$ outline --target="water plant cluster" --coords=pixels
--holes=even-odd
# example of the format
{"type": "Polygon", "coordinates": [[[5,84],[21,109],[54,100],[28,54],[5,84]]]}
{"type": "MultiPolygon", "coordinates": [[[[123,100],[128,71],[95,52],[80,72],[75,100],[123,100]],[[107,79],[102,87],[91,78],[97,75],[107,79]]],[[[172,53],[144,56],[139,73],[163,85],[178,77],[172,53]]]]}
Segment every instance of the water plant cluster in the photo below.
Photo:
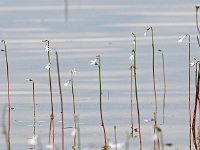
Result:
{"type": "MultiPolygon", "coordinates": [[[[142,150],[143,148],[143,143],[141,123],[140,110],[140,100],[138,91],[137,78],[137,37],[135,33],[131,33],[132,35],[132,49],[129,58],[132,64],[129,66],[130,72],[130,131],[124,143],[117,143],[117,126],[114,126],[115,139],[114,143],[108,141],[106,126],[104,119],[103,109],[102,86],[102,75],[101,56],[99,55],[95,56],[94,59],[89,62],[91,66],[97,67],[98,82],[99,88],[99,113],[100,127],[102,127],[103,135],[104,135],[102,140],[103,145],[100,149],[104,150],[115,149],[129,149],[129,139],[134,138],[136,134],[139,141],[139,149],[142,150]],[[133,117],[135,117],[133,113],[133,100],[136,104],[137,115],[136,113],[137,121],[137,125],[135,125],[133,117]]],[[[66,149],[65,140],[65,129],[64,122],[65,124],[64,116],[65,114],[63,105],[62,86],[69,86],[69,84],[71,88],[73,109],[73,141],[72,149],[81,150],[81,137],[79,121],[79,117],[76,110],[75,92],[74,83],[74,76],[77,72],[76,69],[71,70],[71,78],[65,83],[61,82],[60,74],[59,57],[57,49],[51,49],[49,40],[45,40],[41,42],[43,42],[45,46],[45,51],[47,54],[47,64],[44,68],[47,70],[49,82],[48,83],[49,87],[50,101],[51,108],[50,113],[49,123],[48,140],[48,145],[45,145],[45,149],[56,149],[55,136],[55,119],[53,92],[52,83],[51,58],[51,53],[55,53],[56,66],[57,70],[58,85],[60,101],[61,134],[62,138],[62,142],[61,148],[62,150],[66,149]]],[[[197,124],[196,119],[198,114],[200,116],[200,108],[198,113],[197,115],[198,105],[200,107],[199,93],[200,79],[200,66],[199,61],[195,59],[191,62],[191,38],[189,34],[186,34],[176,41],[180,43],[187,39],[188,57],[188,113],[189,119],[188,124],[189,135],[188,146],[190,150],[194,147],[196,150],[200,149],[200,124],[196,127],[197,124]],[[195,99],[194,106],[191,105],[191,67],[195,67],[195,99]],[[196,131],[198,128],[198,132],[196,131]]],[[[152,144],[154,150],[162,150],[173,145],[173,143],[165,143],[163,137],[163,133],[161,128],[158,124],[158,106],[156,89],[155,62],[155,53],[161,53],[162,63],[163,91],[162,123],[165,124],[165,113],[167,84],[166,80],[165,71],[165,63],[164,50],[160,49],[155,49],[154,36],[154,27],[148,27],[143,35],[146,36],[151,35],[152,65],[152,91],[154,95],[153,101],[154,105],[154,110],[152,110],[153,117],[151,121],[154,123],[153,128],[154,136],[152,144]]],[[[9,68],[9,64],[7,52],[6,41],[2,39],[2,43],[4,47],[1,51],[4,52],[5,58],[6,69],[7,85],[7,106],[5,106],[2,115],[2,124],[3,134],[5,138],[5,142],[8,150],[15,149],[12,146],[12,142],[10,129],[15,127],[11,127],[11,110],[10,91],[9,68]]],[[[33,132],[32,138],[28,140],[28,143],[31,147],[31,149],[44,149],[44,145],[40,142],[40,138],[36,132],[36,115],[35,84],[34,79],[24,79],[32,84],[33,115],[33,132]]],[[[197,4],[196,9],[196,20],[197,30],[200,35],[198,23],[198,13],[199,7],[197,4]]],[[[197,42],[200,47],[199,37],[197,34],[197,42]]]]}

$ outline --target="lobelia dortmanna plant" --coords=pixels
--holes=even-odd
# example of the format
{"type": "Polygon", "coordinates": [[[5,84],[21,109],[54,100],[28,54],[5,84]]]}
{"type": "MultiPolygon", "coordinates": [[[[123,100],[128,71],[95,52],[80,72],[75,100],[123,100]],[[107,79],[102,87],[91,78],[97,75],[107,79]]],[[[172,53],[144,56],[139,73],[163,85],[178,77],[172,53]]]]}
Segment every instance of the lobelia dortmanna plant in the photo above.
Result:
{"type": "Polygon", "coordinates": [[[46,70],[47,68],[48,72],[49,83],[50,97],[51,107],[50,122],[49,134],[48,141],[48,150],[49,148],[49,147],[53,147],[54,150],[55,140],[55,134],[54,119],[54,111],[53,96],[52,85],[51,70],[51,66],[50,68],[51,64],[50,49],[50,44],[49,40],[43,40],[45,41],[41,41],[46,43],[45,48],[45,52],[47,52],[48,58],[48,63],[45,67],[46,70]],[[51,133],[52,135],[52,139],[53,143],[51,146],[51,133]]]}
{"type": "Polygon", "coordinates": [[[191,89],[190,81],[191,83],[190,79],[191,81],[190,77],[191,79],[190,70],[191,70],[190,63],[191,59],[190,54],[191,49],[190,51],[191,47],[190,49],[191,42],[190,41],[190,36],[191,35],[187,34],[183,36],[178,40],[178,43],[182,43],[185,38],[188,37],[188,106],[189,122],[189,148],[190,150],[192,149],[191,140],[192,133],[191,132],[191,94],[190,90],[191,92],[190,87],[191,89]]]}
{"type": "Polygon", "coordinates": [[[137,55],[136,50],[137,50],[136,47],[136,35],[133,33],[132,32],[133,38],[133,43],[132,41],[133,48],[129,58],[133,64],[132,64],[130,68],[131,72],[131,116],[132,128],[131,126],[132,130],[132,137],[133,135],[134,130],[133,125],[133,123],[132,104],[133,106],[132,101],[132,76],[134,76],[134,83],[135,91],[135,95],[137,110],[138,127],[139,136],[140,146],[140,150],[142,150],[142,138],[141,131],[140,116],[139,101],[138,95],[137,84],[137,77],[136,72],[137,68],[136,63],[136,53],[137,55]],[[133,69],[134,73],[133,75],[132,71],[133,69]]]}
{"type": "Polygon", "coordinates": [[[8,105],[8,122],[7,137],[7,142],[8,150],[12,149],[11,148],[10,136],[11,120],[11,111],[10,96],[10,86],[9,71],[9,66],[7,54],[7,49],[6,45],[5,40],[1,40],[2,44],[3,42],[4,48],[5,49],[1,49],[2,53],[3,51],[5,55],[6,66],[6,70],[7,84],[7,89],[8,105]]]}
{"type": "MultiPolygon", "coordinates": [[[[157,125],[157,100],[156,89],[155,74],[155,55],[154,40],[154,34],[153,29],[154,28],[151,27],[147,28],[144,34],[145,37],[147,33],[150,29],[151,30],[151,34],[152,46],[152,68],[153,82],[154,98],[154,108],[155,106],[154,115],[154,136],[156,132],[156,128],[155,128],[157,125]]],[[[156,149],[156,142],[154,139],[154,150],[156,149]]]]}
{"type": "Polygon", "coordinates": [[[166,84],[165,69],[165,65],[164,56],[164,52],[160,49],[158,49],[158,53],[159,51],[162,55],[162,65],[163,79],[163,125],[165,121],[165,105],[166,91],[166,84]]]}
{"type": "Polygon", "coordinates": [[[62,137],[62,150],[66,149],[65,148],[65,143],[64,145],[65,141],[65,140],[64,136],[65,138],[64,130],[64,111],[63,102],[62,93],[62,89],[60,75],[59,62],[58,53],[55,49],[56,60],[57,68],[58,79],[59,91],[60,97],[61,111],[61,119],[62,127],[61,125],[62,137]]]}
{"type": "Polygon", "coordinates": [[[100,113],[101,125],[103,129],[104,137],[104,147],[103,145],[102,149],[105,150],[109,149],[109,145],[108,147],[107,142],[106,130],[103,119],[102,104],[102,87],[101,72],[101,59],[100,55],[97,55],[95,59],[93,61],[92,59],[90,65],[96,65],[98,68],[99,84],[99,103],[100,113]]]}
{"type": "Polygon", "coordinates": [[[68,86],[71,82],[71,89],[72,95],[73,107],[73,111],[74,125],[74,130],[73,128],[72,136],[74,136],[74,142],[73,149],[76,149],[76,144],[77,146],[76,142],[77,144],[76,140],[77,128],[76,110],[75,100],[74,87],[74,74],[78,72],[76,71],[75,67],[72,71],[71,69],[71,79],[67,81],[68,82],[64,84],[64,86],[68,86]]]}

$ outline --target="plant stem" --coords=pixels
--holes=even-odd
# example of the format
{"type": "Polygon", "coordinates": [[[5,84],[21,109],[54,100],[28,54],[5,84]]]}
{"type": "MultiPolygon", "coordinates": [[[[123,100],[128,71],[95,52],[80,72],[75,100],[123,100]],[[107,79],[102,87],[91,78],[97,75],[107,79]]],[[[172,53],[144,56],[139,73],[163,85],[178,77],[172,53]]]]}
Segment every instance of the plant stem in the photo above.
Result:
{"type": "Polygon", "coordinates": [[[63,103],[62,92],[61,81],[60,76],[59,63],[58,52],[55,50],[56,57],[57,67],[58,80],[59,86],[60,99],[61,105],[61,114],[62,128],[61,127],[62,133],[62,150],[64,150],[64,142],[65,144],[64,135],[64,114],[63,103]]]}
{"type": "Polygon", "coordinates": [[[76,123],[76,112],[75,101],[74,90],[74,86],[73,75],[73,71],[71,71],[71,80],[72,90],[71,88],[72,92],[73,106],[74,120],[74,128],[75,132],[74,137],[74,147],[76,147],[76,128],[77,130],[76,123]]]}
{"type": "MultiPolygon", "coordinates": [[[[54,108],[53,101],[52,86],[51,72],[51,68],[48,69],[49,82],[50,94],[51,108],[51,112],[50,119],[51,117],[50,125],[50,129],[49,131],[51,132],[51,128],[52,126],[52,130],[53,134],[52,132],[53,142],[53,150],[54,150],[55,140],[54,135],[55,137],[54,122],[54,108]]],[[[50,53],[50,49],[48,52],[48,63],[51,64],[50,53]]],[[[49,40],[46,40],[42,42],[47,42],[47,45],[49,49],[50,45],[49,40]]],[[[49,135],[49,143],[48,143],[50,146],[50,137],[51,133],[50,132],[49,135]]]]}
{"type": "Polygon", "coordinates": [[[133,133],[134,129],[133,124],[133,106],[132,93],[132,88],[133,90],[132,85],[132,79],[133,73],[132,72],[133,66],[130,67],[131,75],[131,135],[133,138],[133,133]]]}
{"type": "Polygon", "coordinates": [[[6,44],[4,40],[0,41],[3,42],[4,46],[4,50],[1,50],[5,52],[6,67],[7,82],[7,89],[8,103],[8,134],[7,132],[8,136],[8,149],[11,149],[10,140],[10,134],[11,122],[10,124],[11,118],[11,114],[10,109],[11,111],[10,100],[10,87],[9,72],[9,67],[8,62],[7,51],[6,44]]]}
{"type": "Polygon", "coordinates": [[[197,102],[199,98],[199,90],[200,76],[200,63],[199,66],[198,77],[196,87],[195,102],[193,116],[192,126],[193,138],[193,142],[196,150],[199,148],[197,148],[196,137],[196,130],[195,132],[196,128],[195,130],[196,118],[197,104],[197,102]]]}
{"type": "Polygon", "coordinates": [[[116,130],[116,126],[114,126],[114,130],[115,140],[115,146],[116,146],[115,150],[117,150],[117,135],[116,130]]]}
{"type": "Polygon", "coordinates": [[[77,139],[78,150],[81,150],[81,144],[80,135],[80,131],[79,120],[79,116],[76,116],[77,126],[77,137],[78,141],[77,139]]]}
{"type": "Polygon", "coordinates": [[[100,56],[101,55],[97,56],[98,61],[98,65],[99,77],[99,92],[100,96],[99,94],[100,104],[100,113],[101,121],[101,125],[103,129],[104,135],[104,144],[106,145],[104,145],[106,149],[107,145],[106,131],[103,120],[102,107],[102,90],[101,75],[101,63],[100,56]]]}
{"type": "Polygon", "coordinates": [[[191,150],[191,105],[190,94],[191,96],[190,91],[190,60],[191,62],[190,54],[190,35],[188,35],[189,41],[188,54],[189,52],[188,59],[189,70],[188,75],[188,81],[189,95],[188,99],[189,101],[189,109],[188,107],[189,111],[189,141],[190,145],[189,143],[190,150],[191,150]]]}
{"type": "Polygon", "coordinates": [[[140,117],[139,103],[138,92],[137,87],[137,83],[136,68],[137,70],[136,63],[136,45],[137,47],[136,43],[137,45],[136,40],[136,36],[133,32],[132,34],[134,35],[135,46],[133,51],[134,59],[134,65],[133,63],[134,73],[135,87],[135,95],[136,99],[137,111],[138,119],[139,133],[140,146],[140,150],[142,150],[142,137],[141,132],[140,117]]]}
{"type": "Polygon", "coordinates": [[[196,26],[199,33],[200,35],[200,30],[198,24],[198,13],[199,7],[200,6],[196,5],[196,26]]]}

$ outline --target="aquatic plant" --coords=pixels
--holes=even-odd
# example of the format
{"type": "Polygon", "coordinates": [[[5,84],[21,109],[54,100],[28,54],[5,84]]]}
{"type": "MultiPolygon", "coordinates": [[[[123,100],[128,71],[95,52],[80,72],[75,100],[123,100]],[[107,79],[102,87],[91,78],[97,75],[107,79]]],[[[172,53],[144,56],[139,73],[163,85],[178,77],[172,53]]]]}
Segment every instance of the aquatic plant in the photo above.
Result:
{"type": "Polygon", "coordinates": [[[54,127],[55,129],[54,124],[54,112],[53,97],[52,86],[51,71],[50,64],[51,66],[50,50],[50,44],[49,40],[43,40],[45,41],[41,41],[46,43],[45,48],[45,52],[47,52],[48,58],[48,63],[46,67],[45,65],[45,69],[49,70],[48,71],[49,84],[50,96],[51,108],[50,123],[49,134],[48,145],[52,145],[50,144],[51,142],[51,131],[52,131],[53,147],[54,149],[55,139],[55,131],[54,127]]]}
{"type": "Polygon", "coordinates": [[[28,81],[32,83],[32,93],[33,107],[33,137],[36,137],[36,133],[35,135],[36,131],[36,125],[35,127],[36,123],[36,120],[35,119],[36,115],[35,110],[36,106],[35,101],[35,85],[33,80],[31,79],[26,79],[24,80],[28,81]]]}
{"type": "Polygon", "coordinates": [[[66,149],[64,148],[65,146],[65,140],[64,136],[65,138],[64,133],[64,113],[63,102],[62,93],[62,89],[60,75],[59,62],[58,53],[55,49],[56,60],[57,68],[58,79],[59,89],[60,98],[61,110],[61,119],[62,125],[61,129],[62,133],[62,150],[66,149]]]}
{"type": "Polygon", "coordinates": [[[9,71],[9,66],[7,53],[7,49],[6,45],[5,40],[1,40],[2,44],[3,42],[4,48],[5,49],[0,50],[4,52],[5,56],[6,65],[6,69],[7,85],[7,89],[8,105],[8,130],[7,128],[8,132],[7,130],[8,145],[8,149],[11,149],[10,134],[11,122],[10,124],[11,118],[11,114],[10,110],[11,111],[10,96],[10,86],[9,71]]]}
{"type": "Polygon", "coordinates": [[[103,129],[104,137],[104,146],[102,148],[103,150],[107,150],[108,148],[107,142],[106,131],[103,119],[102,104],[102,89],[101,74],[101,62],[100,55],[97,55],[95,59],[91,61],[90,65],[97,65],[98,67],[99,84],[99,100],[100,104],[99,102],[100,113],[101,125],[103,129]]]}
{"type": "Polygon", "coordinates": [[[163,76],[163,86],[164,84],[163,91],[163,123],[164,125],[165,117],[165,104],[166,90],[166,83],[165,70],[164,54],[164,52],[160,49],[157,51],[161,52],[162,56],[162,62],[163,76]]]}
{"type": "Polygon", "coordinates": [[[185,38],[188,37],[188,105],[189,119],[189,146],[190,150],[191,150],[191,98],[190,100],[191,96],[190,87],[191,87],[190,82],[191,78],[190,80],[191,76],[190,78],[191,74],[190,76],[190,64],[191,60],[190,53],[191,49],[190,51],[191,47],[190,49],[191,44],[190,41],[190,36],[191,35],[187,34],[183,36],[177,41],[180,43],[182,43],[185,38]]]}
{"type": "Polygon", "coordinates": [[[154,110],[156,119],[157,119],[157,102],[156,89],[155,74],[155,55],[154,40],[154,34],[153,29],[154,28],[151,27],[147,28],[144,34],[145,37],[147,33],[150,29],[151,30],[151,34],[152,44],[152,66],[153,80],[153,84],[154,94],[154,98],[155,104],[154,102],[155,107],[154,105],[155,109],[155,112],[154,110]]]}
{"type": "Polygon", "coordinates": [[[196,6],[196,24],[197,30],[199,33],[200,35],[200,30],[198,24],[198,13],[200,5],[196,5],[195,8],[196,6]]]}
{"type": "Polygon", "coordinates": [[[133,48],[132,53],[134,60],[133,58],[133,63],[134,77],[135,93],[136,102],[137,110],[138,126],[139,137],[140,145],[140,150],[142,150],[142,142],[141,127],[140,116],[139,101],[138,95],[137,84],[137,78],[136,71],[137,67],[136,64],[136,57],[137,59],[136,54],[137,54],[136,51],[136,43],[137,45],[136,40],[136,36],[133,32],[132,34],[134,38],[133,39],[133,48]]]}

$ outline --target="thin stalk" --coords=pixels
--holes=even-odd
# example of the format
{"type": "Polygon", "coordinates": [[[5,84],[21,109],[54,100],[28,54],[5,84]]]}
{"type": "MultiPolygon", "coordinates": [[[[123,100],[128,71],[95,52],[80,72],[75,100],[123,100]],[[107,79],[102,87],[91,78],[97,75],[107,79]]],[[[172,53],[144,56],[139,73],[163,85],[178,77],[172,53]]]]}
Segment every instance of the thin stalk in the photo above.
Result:
{"type": "Polygon", "coordinates": [[[189,97],[188,98],[189,102],[188,100],[189,104],[189,109],[188,107],[189,111],[189,140],[190,146],[189,144],[190,150],[191,150],[191,105],[190,94],[191,96],[190,91],[191,88],[190,83],[190,77],[191,79],[190,74],[190,60],[191,62],[190,53],[190,35],[188,35],[189,40],[188,51],[188,63],[189,67],[188,71],[189,69],[188,74],[188,82],[189,96],[188,94],[189,97]]]}
{"type": "Polygon", "coordinates": [[[116,130],[116,126],[114,126],[114,130],[115,142],[116,147],[115,150],[117,150],[117,135],[116,130]]]}
{"type": "Polygon", "coordinates": [[[199,98],[199,90],[200,76],[200,63],[199,66],[198,77],[196,87],[195,102],[193,114],[192,128],[193,136],[193,142],[196,150],[199,148],[197,148],[196,137],[196,127],[195,129],[196,122],[196,118],[197,104],[199,102],[197,102],[199,98]]]}
{"type": "Polygon", "coordinates": [[[154,91],[155,105],[155,115],[157,121],[157,102],[156,89],[155,74],[155,54],[154,41],[154,37],[153,28],[152,27],[150,28],[152,32],[152,63],[153,77],[153,83],[154,91]]]}
{"type": "Polygon", "coordinates": [[[36,118],[35,108],[36,104],[35,103],[35,85],[33,80],[32,82],[32,86],[33,90],[32,88],[33,102],[33,134],[35,138],[36,132],[36,121],[35,116],[36,118]]]}
{"type": "Polygon", "coordinates": [[[58,80],[59,86],[60,99],[61,107],[61,114],[62,128],[61,127],[62,133],[62,150],[64,150],[64,146],[65,148],[64,143],[65,143],[64,136],[64,114],[63,103],[62,92],[61,81],[60,76],[59,63],[58,52],[55,50],[56,57],[57,67],[58,80]]]}
{"type": "MultiPolygon", "coordinates": [[[[50,127],[50,131],[49,129],[50,132],[52,127],[52,132],[53,144],[53,148],[54,150],[55,140],[55,131],[54,127],[55,129],[54,124],[54,108],[53,101],[52,86],[51,72],[51,68],[48,69],[49,84],[50,95],[51,107],[51,114],[50,116],[51,120],[50,125],[51,123],[50,127]]],[[[51,64],[50,53],[50,49],[48,52],[48,63],[51,64]]],[[[42,42],[47,42],[47,45],[49,49],[50,45],[49,40],[46,40],[42,42]]],[[[50,145],[51,138],[50,137],[51,133],[49,133],[49,138],[48,142],[49,140],[48,144],[50,145]]]]}
{"type": "Polygon", "coordinates": [[[134,62],[133,66],[134,72],[134,79],[135,83],[134,81],[135,85],[135,95],[137,108],[138,122],[139,135],[140,145],[140,150],[142,150],[142,140],[141,129],[140,116],[139,101],[138,95],[137,84],[136,67],[137,69],[136,64],[136,45],[137,47],[136,43],[137,45],[136,40],[136,35],[133,33],[132,33],[134,37],[134,41],[135,45],[133,52],[134,58],[134,62]]]}
{"type": "Polygon", "coordinates": [[[199,33],[200,35],[200,30],[198,24],[198,15],[199,5],[196,5],[196,26],[199,33]]]}
{"type": "Polygon", "coordinates": [[[163,81],[164,85],[163,90],[164,91],[163,94],[163,123],[164,125],[165,117],[165,104],[166,90],[166,81],[165,72],[165,68],[164,55],[163,51],[159,49],[158,51],[162,53],[162,62],[163,76],[163,81]]]}
{"type": "Polygon", "coordinates": [[[6,44],[4,40],[1,40],[2,43],[3,41],[4,46],[4,50],[1,50],[5,52],[6,67],[7,84],[7,89],[8,103],[8,134],[7,132],[8,136],[8,148],[11,149],[10,134],[11,122],[10,124],[11,118],[11,114],[10,109],[11,111],[10,100],[10,87],[9,72],[9,67],[8,62],[7,51],[6,44]]]}
{"type": "Polygon", "coordinates": [[[98,65],[99,79],[99,98],[100,102],[99,107],[100,105],[100,111],[101,125],[103,129],[104,135],[104,146],[106,150],[107,144],[106,131],[103,120],[102,104],[102,90],[101,75],[101,63],[100,56],[101,55],[97,56],[98,61],[98,65]]]}
{"type": "Polygon", "coordinates": [[[131,95],[131,136],[133,136],[134,129],[133,124],[133,98],[132,93],[133,89],[132,91],[133,88],[132,83],[133,69],[133,66],[130,67],[131,75],[131,89],[130,93],[131,91],[130,97],[131,95]]]}
{"type": "Polygon", "coordinates": [[[77,127],[76,122],[76,113],[75,100],[74,91],[74,87],[73,74],[74,74],[72,70],[71,72],[71,83],[72,87],[71,85],[72,94],[73,106],[74,120],[74,128],[75,132],[74,137],[74,147],[76,147],[76,131],[77,127]]]}

